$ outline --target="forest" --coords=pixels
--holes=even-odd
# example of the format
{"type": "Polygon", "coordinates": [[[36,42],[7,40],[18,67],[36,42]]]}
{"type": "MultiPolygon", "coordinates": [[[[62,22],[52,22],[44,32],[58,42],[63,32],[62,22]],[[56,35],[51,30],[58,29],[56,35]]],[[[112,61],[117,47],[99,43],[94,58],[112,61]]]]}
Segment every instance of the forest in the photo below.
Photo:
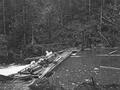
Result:
{"type": "Polygon", "coordinates": [[[0,63],[9,63],[14,62],[19,63],[23,62],[25,58],[29,57],[40,56],[45,54],[45,50],[56,51],[64,49],[70,47],[74,47],[91,48],[96,46],[100,44],[104,45],[106,47],[119,47],[120,43],[120,25],[119,27],[120,21],[120,0],[0,0],[0,63]]]}

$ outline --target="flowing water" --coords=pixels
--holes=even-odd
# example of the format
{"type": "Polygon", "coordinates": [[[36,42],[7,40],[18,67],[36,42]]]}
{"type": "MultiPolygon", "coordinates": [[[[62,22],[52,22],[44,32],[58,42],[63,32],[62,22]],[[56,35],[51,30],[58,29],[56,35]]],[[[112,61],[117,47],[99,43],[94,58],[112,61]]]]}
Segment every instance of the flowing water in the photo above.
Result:
{"type": "Polygon", "coordinates": [[[0,69],[0,74],[3,75],[8,76],[12,74],[14,74],[23,69],[29,66],[30,65],[11,65],[13,66],[3,67],[0,69]]]}

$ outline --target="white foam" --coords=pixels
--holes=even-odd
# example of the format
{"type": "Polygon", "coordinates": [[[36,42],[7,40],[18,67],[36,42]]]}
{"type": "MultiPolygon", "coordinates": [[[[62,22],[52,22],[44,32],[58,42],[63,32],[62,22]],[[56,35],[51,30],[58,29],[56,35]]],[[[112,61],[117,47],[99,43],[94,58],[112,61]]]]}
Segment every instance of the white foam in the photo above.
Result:
{"type": "Polygon", "coordinates": [[[46,56],[48,56],[52,54],[54,52],[50,51],[52,52],[46,51],[46,56]]]}
{"type": "Polygon", "coordinates": [[[19,65],[15,65],[13,66],[8,66],[10,67],[0,69],[0,74],[3,75],[7,76],[13,74],[14,74],[25,68],[29,66],[30,65],[23,65],[19,66],[21,65],[17,66],[19,65]]]}

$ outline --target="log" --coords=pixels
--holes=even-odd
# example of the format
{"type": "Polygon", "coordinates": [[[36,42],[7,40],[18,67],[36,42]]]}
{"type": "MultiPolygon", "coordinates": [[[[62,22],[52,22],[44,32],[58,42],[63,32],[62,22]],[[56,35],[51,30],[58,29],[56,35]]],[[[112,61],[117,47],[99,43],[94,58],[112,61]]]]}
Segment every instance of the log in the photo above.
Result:
{"type": "Polygon", "coordinates": [[[18,79],[23,80],[32,80],[28,86],[32,85],[36,85],[38,81],[44,78],[47,78],[53,74],[48,75],[50,74],[48,73],[51,73],[60,63],[61,65],[61,61],[62,62],[68,57],[72,54],[73,50],[72,52],[72,49],[68,49],[70,50],[67,50],[60,54],[56,54],[56,53],[50,55],[44,58],[46,59],[42,60],[46,62],[45,64],[47,65],[42,64],[44,65],[41,64],[42,62],[38,60],[38,61],[33,64],[31,64],[26,68],[25,68],[17,73],[9,76],[10,77],[14,79],[14,80],[18,79]],[[49,63],[49,59],[51,59],[50,61],[49,63]],[[46,60],[47,58],[47,62],[46,60]]]}
{"type": "Polygon", "coordinates": [[[61,55],[57,56],[55,60],[54,61],[58,63],[52,63],[47,67],[42,71],[44,72],[39,72],[39,73],[38,76],[39,74],[39,79],[34,79],[29,85],[29,86],[33,85],[37,85],[37,82],[43,78],[49,73],[53,71],[55,67],[56,67],[63,61],[68,57],[71,55],[72,51],[65,51],[67,52],[63,52],[61,55]]]}

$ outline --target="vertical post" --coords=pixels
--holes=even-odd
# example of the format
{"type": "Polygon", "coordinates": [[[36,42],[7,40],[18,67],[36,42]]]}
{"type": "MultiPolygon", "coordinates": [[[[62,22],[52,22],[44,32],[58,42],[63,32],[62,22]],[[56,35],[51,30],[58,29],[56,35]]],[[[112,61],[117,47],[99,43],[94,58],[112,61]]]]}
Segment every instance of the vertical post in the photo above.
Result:
{"type": "MultiPolygon", "coordinates": [[[[3,0],[3,32],[6,38],[6,23],[5,10],[5,0],[3,0]]],[[[6,46],[7,53],[6,54],[8,60],[8,46],[6,44],[7,48],[6,46]]]]}
{"type": "Polygon", "coordinates": [[[24,32],[24,47],[26,44],[26,34],[24,32]]]}
{"type": "Polygon", "coordinates": [[[70,0],[69,0],[69,5],[70,9],[72,5],[72,1],[70,0]]]}
{"type": "Polygon", "coordinates": [[[5,15],[5,0],[3,0],[3,28],[5,36],[6,34],[6,29],[5,18],[6,20],[5,15]]]}
{"type": "Polygon", "coordinates": [[[118,9],[117,8],[117,0],[114,0],[114,10],[118,9]]]}
{"type": "Polygon", "coordinates": [[[24,47],[26,44],[26,7],[25,0],[24,0],[23,13],[23,21],[24,33],[24,47]]]}
{"type": "Polygon", "coordinates": [[[34,42],[34,36],[33,29],[33,25],[32,27],[32,32],[31,36],[32,34],[31,38],[32,37],[31,43],[33,46],[34,42]]]}
{"type": "Polygon", "coordinates": [[[60,14],[60,24],[63,25],[63,17],[62,4],[62,0],[59,0],[59,4],[60,14]]]}
{"type": "Polygon", "coordinates": [[[101,33],[102,25],[102,19],[103,15],[102,17],[103,13],[103,0],[101,0],[101,4],[100,11],[100,31],[101,33]]]}
{"type": "Polygon", "coordinates": [[[26,26],[25,27],[26,23],[26,12],[25,8],[26,10],[25,5],[25,0],[23,0],[23,12],[22,10],[23,15],[22,18],[23,16],[22,20],[23,18],[22,23],[23,25],[22,26],[24,30],[23,33],[23,43],[21,51],[20,50],[21,55],[20,55],[22,59],[23,57],[24,50],[26,43],[26,36],[25,32],[26,26]]]}
{"type": "Polygon", "coordinates": [[[23,56],[23,52],[24,51],[20,50],[20,57],[22,60],[23,56]]]}
{"type": "Polygon", "coordinates": [[[91,8],[91,0],[89,0],[89,14],[90,16],[91,8]]]}
{"type": "Polygon", "coordinates": [[[85,30],[81,32],[82,36],[82,40],[81,51],[83,51],[85,46],[85,30]]]}

